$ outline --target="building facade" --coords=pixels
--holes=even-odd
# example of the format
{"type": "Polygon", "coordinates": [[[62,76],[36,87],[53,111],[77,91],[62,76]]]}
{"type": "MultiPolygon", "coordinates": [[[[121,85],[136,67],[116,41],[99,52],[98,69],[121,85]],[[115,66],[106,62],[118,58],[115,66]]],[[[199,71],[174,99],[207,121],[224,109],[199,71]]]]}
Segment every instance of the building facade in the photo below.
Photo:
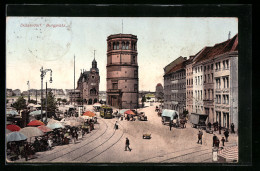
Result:
{"type": "Polygon", "coordinates": [[[190,56],[186,63],[186,110],[187,110],[189,114],[193,111],[193,75],[192,64],[194,57],[195,56],[190,56]]]}
{"type": "Polygon", "coordinates": [[[226,128],[230,128],[231,123],[234,123],[236,130],[238,127],[238,36],[236,35],[231,39],[226,42],[224,46],[226,49],[221,54],[214,57],[214,66],[215,72],[214,76],[215,90],[215,111],[214,120],[218,121],[222,127],[226,128]]]}
{"type": "MultiPolygon", "coordinates": [[[[78,99],[77,101],[81,101],[84,103],[89,104],[93,104],[99,101],[99,85],[100,81],[99,70],[97,67],[97,63],[94,57],[94,59],[92,62],[92,66],[90,69],[90,71],[87,71],[83,70],[83,72],[81,72],[80,76],[77,82],[77,93],[80,95],[74,94],[75,98],[79,98],[78,99]],[[79,96],[81,97],[78,97],[79,96]]],[[[70,92],[73,94],[74,92],[75,91],[70,92]]]]}
{"type": "Polygon", "coordinates": [[[184,61],[176,65],[164,75],[165,85],[166,83],[165,89],[164,87],[165,92],[165,96],[164,97],[166,98],[164,102],[164,108],[166,109],[170,109],[178,111],[179,113],[183,113],[183,112],[186,108],[186,67],[185,69],[186,58],[184,58],[184,61]]]}
{"type": "Polygon", "coordinates": [[[138,69],[137,54],[138,56],[137,49],[137,36],[130,34],[117,34],[108,36],[107,41],[107,104],[115,107],[122,108],[138,108],[138,96],[139,86],[138,69]]]}

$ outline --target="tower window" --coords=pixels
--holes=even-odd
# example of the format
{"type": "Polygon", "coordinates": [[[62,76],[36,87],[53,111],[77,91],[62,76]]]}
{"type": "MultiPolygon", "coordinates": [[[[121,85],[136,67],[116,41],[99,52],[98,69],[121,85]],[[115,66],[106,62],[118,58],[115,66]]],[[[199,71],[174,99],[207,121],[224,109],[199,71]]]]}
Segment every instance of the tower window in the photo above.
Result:
{"type": "Polygon", "coordinates": [[[113,49],[114,51],[116,49],[116,45],[114,41],[113,43],[113,49]]]}
{"type": "Polygon", "coordinates": [[[123,42],[122,44],[122,48],[124,51],[125,47],[125,42],[123,42]]]}
{"type": "Polygon", "coordinates": [[[126,45],[126,50],[130,49],[129,48],[129,42],[127,42],[126,45]]]}
{"type": "Polygon", "coordinates": [[[135,58],[137,57],[133,56],[132,57],[132,64],[135,64],[135,60],[137,60],[135,58]]]}
{"type": "Polygon", "coordinates": [[[118,45],[116,47],[118,51],[119,49],[119,43],[118,41],[116,45],[118,45]]]}

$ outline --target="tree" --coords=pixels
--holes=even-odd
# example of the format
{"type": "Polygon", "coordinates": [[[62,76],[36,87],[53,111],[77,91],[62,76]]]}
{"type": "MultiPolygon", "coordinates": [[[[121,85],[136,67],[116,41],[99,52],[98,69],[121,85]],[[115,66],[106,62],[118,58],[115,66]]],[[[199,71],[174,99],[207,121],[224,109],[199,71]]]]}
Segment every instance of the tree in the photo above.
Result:
{"type": "Polygon", "coordinates": [[[67,99],[62,99],[63,104],[64,103],[67,103],[67,99]]]}
{"type": "MultiPolygon", "coordinates": [[[[47,98],[47,114],[48,112],[51,113],[55,113],[55,111],[57,108],[57,103],[54,96],[52,92],[48,92],[47,98]]],[[[46,107],[46,98],[44,98],[42,103],[43,105],[43,109],[45,109],[46,107]]]]}
{"type": "Polygon", "coordinates": [[[21,110],[26,108],[27,107],[26,104],[26,100],[21,96],[15,101],[17,102],[15,102],[10,106],[13,107],[17,110],[18,114],[20,111],[21,110]]]}

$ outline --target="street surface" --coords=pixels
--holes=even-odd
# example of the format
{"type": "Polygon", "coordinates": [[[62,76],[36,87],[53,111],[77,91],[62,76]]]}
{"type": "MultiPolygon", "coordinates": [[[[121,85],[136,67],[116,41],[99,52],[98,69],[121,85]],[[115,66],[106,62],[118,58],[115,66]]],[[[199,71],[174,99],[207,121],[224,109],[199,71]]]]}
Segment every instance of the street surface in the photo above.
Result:
{"type": "MultiPolygon", "coordinates": [[[[83,138],[80,136],[76,144],[71,143],[67,145],[55,146],[52,150],[41,152],[37,152],[34,159],[28,160],[27,162],[47,163],[51,162],[96,163],[178,163],[183,162],[188,163],[207,162],[212,162],[212,140],[213,134],[209,134],[203,131],[202,145],[197,143],[197,137],[198,129],[192,128],[188,122],[185,129],[178,128],[174,128],[170,131],[169,126],[162,125],[160,116],[159,118],[155,110],[155,106],[160,104],[155,104],[152,106],[137,110],[146,113],[148,121],[141,121],[137,120],[133,121],[119,120],[117,118],[109,119],[105,119],[98,117],[98,124],[95,124],[95,129],[88,134],[85,134],[83,138]],[[127,136],[130,141],[130,147],[133,151],[125,151],[125,141],[127,136]],[[143,133],[147,133],[151,134],[152,139],[143,139],[143,133]],[[119,129],[115,131],[114,125],[117,120],[119,124],[119,129]]],[[[239,138],[234,134],[230,134],[229,141],[224,146],[232,146],[237,144],[239,138]]],[[[223,131],[221,136],[218,132],[214,132],[220,140],[223,135],[223,131]]],[[[18,162],[25,162],[25,158],[15,161],[18,162]]],[[[221,143],[219,147],[223,147],[221,143]]]]}

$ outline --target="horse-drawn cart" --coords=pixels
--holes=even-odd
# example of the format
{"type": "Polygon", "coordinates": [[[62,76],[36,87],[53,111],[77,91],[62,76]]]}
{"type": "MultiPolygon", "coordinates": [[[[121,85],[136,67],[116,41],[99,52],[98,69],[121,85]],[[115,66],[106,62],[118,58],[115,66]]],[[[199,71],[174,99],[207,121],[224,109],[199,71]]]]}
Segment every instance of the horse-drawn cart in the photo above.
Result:
{"type": "Polygon", "coordinates": [[[200,128],[205,130],[206,129],[206,125],[205,123],[208,116],[209,115],[203,114],[191,113],[190,120],[191,124],[192,122],[192,127],[196,128],[200,128]]]}

